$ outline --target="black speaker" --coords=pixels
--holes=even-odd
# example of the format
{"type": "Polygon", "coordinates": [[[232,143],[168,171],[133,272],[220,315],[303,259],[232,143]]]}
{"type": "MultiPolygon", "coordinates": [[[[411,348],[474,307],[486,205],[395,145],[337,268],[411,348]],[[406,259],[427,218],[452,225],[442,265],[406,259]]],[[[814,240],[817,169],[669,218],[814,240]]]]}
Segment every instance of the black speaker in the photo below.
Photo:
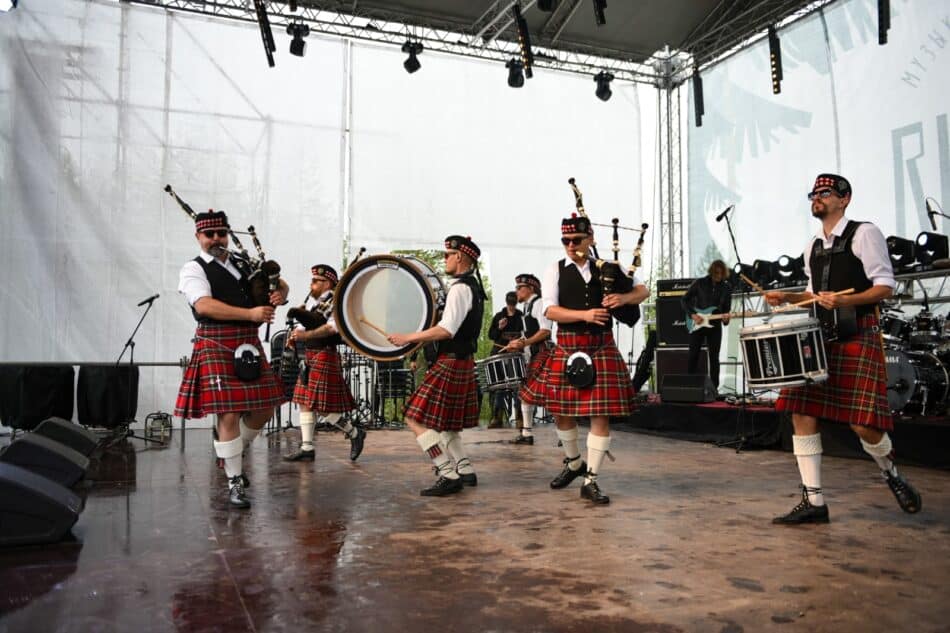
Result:
{"type": "Polygon", "coordinates": [[[89,466],[89,459],[78,452],[45,436],[33,434],[26,434],[9,444],[0,455],[0,462],[16,465],[68,487],[72,486],[82,478],[89,466]]]}
{"type": "Polygon", "coordinates": [[[87,457],[95,450],[99,443],[99,437],[94,433],[80,426],[62,418],[52,417],[40,423],[33,433],[44,436],[68,447],[87,457]]]}
{"type": "Polygon", "coordinates": [[[656,302],[656,319],[657,343],[659,347],[676,346],[688,346],[690,334],[686,327],[686,315],[679,298],[658,298],[656,302]]]}
{"type": "Polygon", "coordinates": [[[75,372],[71,365],[65,366],[40,366],[34,367],[12,366],[0,367],[0,422],[16,429],[32,430],[43,420],[52,416],[71,419],[73,415],[74,392],[73,387],[75,372]]]}
{"type": "MultiPolygon", "coordinates": [[[[656,375],[656,386],[662,386],[665,375],[674,374],[688,374],[688,348],[682,347],[673,347],[671,348],[656,348],[656,355],[655,363],[656,375]]],[[[707,374],[709,373],[708,351],[704,346],[700,351],[699,363],[697,371],[707,374]]]]}
{"type": "Polygon", "coordinates": [[[704,403],[714,401],[716,397],[716,392],[708,375],[690,374],[666,374],[660,384],[660,395],[662,402],[704,403]]]}
{"type": "Polygon", "coordinates": [[[13,464],[0,462],[0,546],[52,543],[61,540],[75,523],[83,507],[82,499],[62,485],[13,464]]]}
{"type": "Polygon", "coordinates": [[[85,426],[111,428],[123,425],[134,418],[137,408],[139,368],[126,365],[119,366],[84,366],[80,368],[77,384],[77,411],[79,423],[85,426]]]}

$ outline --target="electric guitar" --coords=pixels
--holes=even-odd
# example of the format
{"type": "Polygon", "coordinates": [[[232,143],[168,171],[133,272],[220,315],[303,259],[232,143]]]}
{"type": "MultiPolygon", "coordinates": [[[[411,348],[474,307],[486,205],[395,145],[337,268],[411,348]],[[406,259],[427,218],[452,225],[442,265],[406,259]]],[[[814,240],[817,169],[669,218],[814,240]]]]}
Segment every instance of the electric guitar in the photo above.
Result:
{"type": "MultiPolygon", "coordinates": [[[[711,321],[727,318],[740,317],[744,314],[740,313],[713,314],[717,307],[709,307],[707,308],[701,308],[697,309],[695,314],[703,320],[699,323],[695,323],[690,314],[686,314],[685,324],[689,334],[701,328],[713,328],[711,321]]],[[[758,316],[758,313],[745,313],[746,316],[758,316]]]]}

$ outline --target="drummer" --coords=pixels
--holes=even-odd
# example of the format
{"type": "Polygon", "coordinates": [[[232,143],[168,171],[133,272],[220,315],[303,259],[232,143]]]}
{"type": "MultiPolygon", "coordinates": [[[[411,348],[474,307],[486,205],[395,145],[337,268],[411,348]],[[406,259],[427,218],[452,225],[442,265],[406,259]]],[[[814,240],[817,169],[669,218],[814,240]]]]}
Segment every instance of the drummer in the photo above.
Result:
{"type": "Polygon", "coordinates": [[[437,480],[433,485],[420,491],[422,496],[447,496],[461,491],[464,485],[477,486],[476,472],[462,445],[461,430],[478,426],[478,408],[474,358],[482,323],[482,318],[486,296],[476,267],[481,251],[469,236],[450,235],[445,240],[445,272],[454,279],[449,287],[441,320],[435,326],[419,332],[390,334],[387,340],[399,347],[420,343],[437,342],[437,357],[419,387],[405,404],[405,422],[415,435],[418,444],[435,465],[437,480]]]}
{"type": "Polygon", "coordinates": [[[829,378],[826,382],[782,390],[776,409],[791,412],[794,427],[793,446],[802,480],[802,501],[788,513],[772,520],[778,524],[828,523],[830,513],[823,497],[821,478],[822,443],[817,418],[849,424],[858,437],[864,450],[873,458],[902,509],[911,514],[921,509],[921,496],[895,468],[892,442],[887,432],[893,428],[893,419],[888,406],[885,361],[879,332],[877,311],[879,303],[892,295],[895,282],[885,240],[880,230],[869,222],[852,221],[844,215],[852,199],[852,189],[848,180],[839,175],[825,173],[818,176],[808,197],[812,216],[821,222],[821,230],[805,245],[804,262],[809,281],[805,291],[800,293],[770,291],[765,294],[766,301],[773,306],[817,297],[818,315],[823,322],[836,318],[840,325],[847,320],[848,310],[854,308],[857,332],[846,341],[841,339],[827,344],[829,378]],[[832,294],[854,287],[854,294],[832,294]]]}
{"type": "Polygon", "coordinates": [[[532,273],[523,273],[515,277],[517,298],[524,306],[524,338],[517,339],[509,343],[504,351],[515,351],[526,350],[530,357],[525,382],[521,387],[519,393],[522,404],[523,428],[517,436],[508,442],[512,444],[534,445],[533,424],[535,406],[544,404],[542,392],[544,379],[541,370],[550,353],[550,342],[552,326],[551,321],[544,316],[540,299],[541,281],[532,273]]]}

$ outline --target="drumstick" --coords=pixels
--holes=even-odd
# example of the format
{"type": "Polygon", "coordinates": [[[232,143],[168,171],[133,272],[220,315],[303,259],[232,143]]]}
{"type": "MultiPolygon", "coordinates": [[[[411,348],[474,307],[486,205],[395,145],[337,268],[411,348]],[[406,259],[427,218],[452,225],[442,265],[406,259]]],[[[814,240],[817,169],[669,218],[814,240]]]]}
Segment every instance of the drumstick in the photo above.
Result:
{"type": "MultiPolygon", "coordinates": [[[[772,311],[772,313],[787,311],[793,308],[802,306],[817,302],[819,299],[819,295],[812,298],[783,306],[772,311]]],[[[855,289],[853,287],[845,290],[835,292],[825,296],[836,296],[854,293],[855,289]]]]}
{"type": "Polygon", "coordinates": [[[760,286],[753,281],[744,274],[740,272],[740,277],[752,288],[761,294],[764,294],[766,291],[760,286]]]}
{"type": "Polygon", "coordinates": [[[369,321],[362,315],[359,318],[359,320],[373,329],[383,336],[388,339],[390,335],[385,331],[381,328],[369,321]]]}

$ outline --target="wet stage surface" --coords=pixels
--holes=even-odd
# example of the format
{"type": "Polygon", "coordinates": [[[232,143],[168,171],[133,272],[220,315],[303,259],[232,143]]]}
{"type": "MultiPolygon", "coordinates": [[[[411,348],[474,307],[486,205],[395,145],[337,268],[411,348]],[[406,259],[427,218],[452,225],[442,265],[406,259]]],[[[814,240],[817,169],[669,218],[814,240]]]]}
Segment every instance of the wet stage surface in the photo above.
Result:
{"type": "Polygon", "coordinates": [[[772,527],[770,517],[788,511],[797,501],[798,474],[793,455],[765,450],[738,454],[729,449],[631,433],[614,433],[612,451],[618,461],[606,461],[600,481],[612,504],[596,508],[579,498],[579,480],[563,491],[549,490],[548,482],[560,469],[562,456],[551,427],[542,427],[533,447],[507,445],[514,430],[471,430],[462,434],[478,472],[479,486],[445,499],[419,497],[419,490],[435,480],[410,431],[370,431],[361,460],[348,462],[349,443],[339,434],[318,433],[316,463],[290,464],[279,458],[297,444],[297,431],[259,438],[249,451],[250,511],[227,507],[223,472],[216,469],[207,429],[176,433],[168,448],[144,449],[139,442],[112,449],[90,473],[97,481],[85,484],[86,506],[73,530],[75,541],[51,546],[0,550],[0,631],[583,631],[949,631],[950,621],[950,473],[916,468],[903,470],[923,494],[923,511],[916,516],[903,514],[870,460],[824,459],[824,484],[832,521],[828,526],[772,527]]]}

